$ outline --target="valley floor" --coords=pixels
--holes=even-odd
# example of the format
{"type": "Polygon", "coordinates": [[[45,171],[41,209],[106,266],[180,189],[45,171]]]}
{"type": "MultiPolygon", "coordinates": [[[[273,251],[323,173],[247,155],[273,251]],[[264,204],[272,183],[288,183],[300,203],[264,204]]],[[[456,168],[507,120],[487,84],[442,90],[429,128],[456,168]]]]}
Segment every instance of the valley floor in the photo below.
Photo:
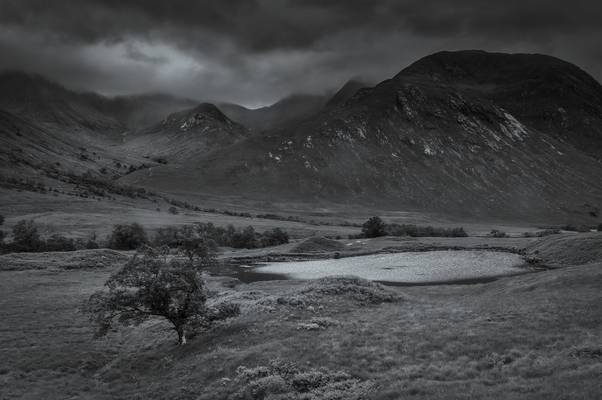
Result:
{"type": "MultiPolygon", "coordinates": [[[[101,250],[80,254],[82,261],[114,257],[111,266],[90,267],[90,262],[79,262],[86,268],[74,269],[74,259],[60,261],[60,254],[46,269],[0,270],[0,399],[132,398],[195,399],[260,398],[271,390],[280,390],[284,374],[269,366],[276,359],[294,363],[299,370],[315,377],[345,371],[354,380],[340,398],[353,398],[353,390],[364,391],[370,399],[453,399],[476,398],[499,399],[595,399],[602,394],[602,261],[594,245],[583,259],[584,248],[569,251],[575,243],[601,242],[601,234],[589,234],[582,238],[561,236],[526,246],[548,262],[556,250],[563,248],[562,266],[541,272],[504,278],[486,284],[401,287],[360,286],[291,280],[262,282],[226,287],[227,278],[210,277],[210,286],[221,291],[221,297],[240,302],[243,312],[239,317],[189,341],[186,346],[176,346],[174,333],[163,322],[149,322],[139,327],[113,332],[103,339],[92,339],[92,326],[78,308],[83,300],[100,287],[122,260],[116,254],[101,250]],[[240,367],[268,366],[262,378],[249,382],[240,367]]],[[[316,399],[335,394],[324,391],[316,399]]]]}

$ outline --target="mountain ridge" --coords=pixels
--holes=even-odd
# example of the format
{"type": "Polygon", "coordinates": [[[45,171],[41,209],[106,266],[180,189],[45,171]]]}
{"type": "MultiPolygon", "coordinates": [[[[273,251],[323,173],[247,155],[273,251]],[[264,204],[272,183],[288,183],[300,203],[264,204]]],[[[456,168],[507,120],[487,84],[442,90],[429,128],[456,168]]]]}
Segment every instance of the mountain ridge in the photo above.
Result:
{"type": "MultiPolygon", "coordinates": [[[[168,113],[159,121],[147,127],[130,131],[122,143],[113,145],[115,158],[127,153],[140,158],[160,158],[167,161],[123,175],[120,181],[166,191],[188,190],[218,194],[233,194],[259,198],[282,198],[309,201],[329,200],[339,202],[369,204],[387,204],[400,208],[460,214],[547,218],[551,216],[574,215],[596,218],[602,208],[602,86],[578,67],[550,56],[460,51],[436,53],[414,62],[394,76],[371,87],[352,82],[344,86],[333,96],[289,98],[258,112],[277,115],[275,119],[264,118],[265,129],[250,129],[236,122],[221,105],[203,103],[168,113]]],[[[97,111],[103,116],[101,97],[89,96],[81,106],[68,94],[51,103],[49,114],[64,117],[67,124],[77,124],[88,117],[97,122],[97,111]]],[[[99,127],[110,126],[117,120],[117,130],[128,130],[123,118],[98,119],[99,127]]],[[[42,117],[38,122],[33,116],[34,124],[57,136],[42,117]]],[[[11,104],[6,95],[0,102],[11,104]]],[[[10,145],[18,147],[18,137],[10,145]]]]}
{"type": "MultiPolygon", "coordinates": [[[[190,174],[196,186],[233,193],[268,194],[310,200],[326,198],[352,202],[386,202],[408,208],[422,208],[446,212],[530,216],[548,216],[557,213],[579,213],[602,207],[602,167],[594,153],[583,148],[588,139],[563,135],[563,126],[551,119],[552,129],[543,129],[538,121],[545,120],[551,103],[559,107],[566,103],[568,119],[577,121],[584,116],[596,120],[598,108],[573,111],[581,103],[573,98],[559,95],[540,104],[533,98],[535,106],[531,115],[520,114],[521,108],[505,107],[512,102],[502,95],[531,89],[531,79],[511,83],[509,88],[498,86],[492,96],[481,84],[476,88],[460,80],[451,85],[433,78],[431,71],[417,71],[416,64],[403,70],[394,77],[353,95],[342,107],[327,108],[309,120],[252,137],[236,144],[216,151],[188,166],[182,177],[184,183],[190,174]]],[[[472,63],[472,57],[492,57],[494,66],[499,56],[486,53],[459,53],[459,63],[472,63]]],[[[543,77],[557,76],[563,86],[563,69],[549,68],[534,62],[537,68],[547,68],[543,77]]],[[[578,93],[583,92],[595,100],[599,94],[586,86],[573,88],[578,93]]],[[[578,77],[581,83],[589,78],[578,77]]],[[[427,57],[421,63],[431,62],[427,57]]]]}

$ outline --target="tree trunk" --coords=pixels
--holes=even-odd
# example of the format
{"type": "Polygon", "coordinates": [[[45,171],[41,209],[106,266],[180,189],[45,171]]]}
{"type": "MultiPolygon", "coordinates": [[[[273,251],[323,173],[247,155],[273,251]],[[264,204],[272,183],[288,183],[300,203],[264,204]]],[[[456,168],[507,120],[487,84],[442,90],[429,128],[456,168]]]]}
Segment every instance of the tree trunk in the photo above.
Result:
{"type": "Polygon", "coordinates": [[[177,330],[178,336],[178,341],[179,345],[185,345],[187,342],[186,335],[184,327],[179,327],[175,330],[177,330]]]}

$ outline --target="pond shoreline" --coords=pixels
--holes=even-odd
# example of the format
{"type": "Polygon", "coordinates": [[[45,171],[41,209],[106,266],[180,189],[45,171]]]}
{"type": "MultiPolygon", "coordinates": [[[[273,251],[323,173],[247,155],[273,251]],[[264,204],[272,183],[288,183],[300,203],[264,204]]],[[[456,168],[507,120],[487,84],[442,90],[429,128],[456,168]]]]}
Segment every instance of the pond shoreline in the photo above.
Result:
{"type": "Polygon", "coordinates": [[[250,257],[242,257],[226,260],[228,268],[213,271],[213,275],[227,275],[238,279],[245,283],[268,280],[312,279],[324,276],[350,274],[392,286],[487,283],[501,277],[541,271],[547,269],[528,259],[523,250],[504,248],[500,249],[489,247],[431,246],[412,246],[412,248],[395,249],[389,248],[377,251],[348,253],[344,255],[335,253],[305,254],[300,253],[288,254],[272,254],[250,257]],[[517,256],[503,256],[504,253],[517,256]],[[404,254],[408,257],[395,257],[404,254]]]}

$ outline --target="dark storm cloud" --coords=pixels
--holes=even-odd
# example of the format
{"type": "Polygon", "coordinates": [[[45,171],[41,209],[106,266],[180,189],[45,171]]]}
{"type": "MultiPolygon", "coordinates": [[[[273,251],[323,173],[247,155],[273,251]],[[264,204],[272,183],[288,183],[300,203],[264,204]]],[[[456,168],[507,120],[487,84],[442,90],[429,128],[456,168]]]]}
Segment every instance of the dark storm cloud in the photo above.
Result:
{"type": "Polygon", "coordinates": [[[319,92],[343,83],[348,77],[360,75],[372,80],[385,79],[419,57],[443,49],[480,48],[497,51],[536,52],[552,54],[576,63],[601,80],[602,61],[599,45],[602,34],[602,3],[598,1],[574,0],[570,2],[550,1],[522,1],[486,2],[479,0],[368,1],[364,0],[231,0],[227,1],[89,0],[70,1],[62,0],[0,0],[0,48],[3,54],[0,67],[24,68],[47,74],[72,86],[87,87],[107,93],[117,93],[127,91],[162,90],[203,99],[230,100],[253,104],[268,102],[295,91],[319,92]]]}

